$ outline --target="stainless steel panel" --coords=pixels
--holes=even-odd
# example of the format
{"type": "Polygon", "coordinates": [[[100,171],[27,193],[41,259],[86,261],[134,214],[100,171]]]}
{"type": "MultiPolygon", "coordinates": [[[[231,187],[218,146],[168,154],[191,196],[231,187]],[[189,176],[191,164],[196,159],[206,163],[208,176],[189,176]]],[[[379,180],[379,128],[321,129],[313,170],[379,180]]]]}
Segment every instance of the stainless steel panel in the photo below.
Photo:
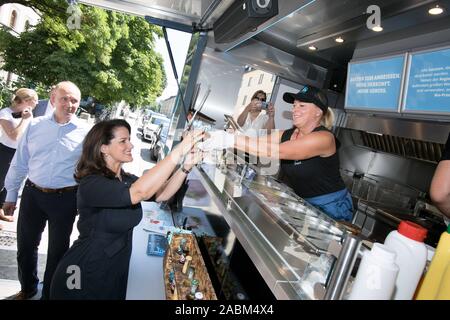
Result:
{"type": "Polygon", "coordinates": [[[252,40],[244,45],[229,52],[218,52],[207,47],[203,55],[198,80],[201,85],[200,97],[210,86],[211,92],[201,112],[216,120],[215,128],[222,128],[224,124],[224,114],[232,115],[233,114],[246,65],[250,65],[258,69],[280,75],[297,83],[307,84],[322,87],[326,78],[327,72],[324,68],[319,67],[257,41],[252,40]],[[307,77],[309,68],[313,68],[317,69],[317,76],[314,80],[307,77]]]}
{"type": "MultiPolygon", "coordinates": [[[[302,84],[307,84],[319,87],[323,87],[327,76],[328,70],[325,68],[289,53],[268,45],[263,42],[251,39],[237,47],[223,54],[221,58],[233,64],[241,64],[248,65],[261,70],[278,75],[283,78],[302,84]],[[307,77],[311,74],[310,70],[314,70],[315,78],[307,77]]],[[[208,46],[213,46],[211,36],[208,40],[208,46]]]]}
{"type": "Polygon", "coordinates": [[[215,128],[223,128],[225,121],[224,114],[233,115],[236,102],[241,85],[242,77],[245,71],[245,63],[236,60],[233,62],[226,58],[227,53],[215,52],[211,48],[207,48],[204,52],[198,77],[198,82],[201,88],[198,96],[202,96],[210,87],[211,91],[202,109],[202,113],[216,120],[215,128]]]}
{"type": "MultiPolygon", "coordinates": [[[[306,288],[301,285],[307,283],[306,276],[310,270],[319,259],[324,259],[329,262],[326,257],[329,246],[332,241],[340,242],[346,231],[344,227],[318,210],[306,203],[287,187],[268,176],[258,176],[253,180],[247,180],[246,174],[238,171],[242,166],[229,165],[220,169],[214,166],[203,164],[201,169],[195,171],[201,178],[202,183],[216,204],[222,211],[223,216],[275,296],[279,299],[312,299],[311,292],[305,293],[306,288]]],[[[330,274],[333,264],[327,262],[327,267],[319,272],[323,275],[323,285],[330,274]]]]}
{"type": "Polygon", "coordinates": [[[250,39],[254,37],[263,31],[275,25],[280,21],[284,19],[288,16],[298,11],[300,11],[306,7],[314,3],[317,0],[278,0],[278,4],[279,14],[260,25],[255,31],[247,33],[242,36],[237,40],[230,43],[224,44],[211,44],[216,49],[222,51],[228,51],[236,47],[250,39]]]}
{"type": "Polygon", "coordinates": [[[394,136],[407,138],[424,141],[440,143],[445,143],[446,140],[450,131],[450,123],[435,121],[434,122],[420,119],[412,120],[409,119],[391,118],[379,116],[368,116],[364,114],[348,113],[346,128],[394,136]]]}
{"type": "MultiPolygon", "coordinates": [[[[377,152],[366,147],[354,145],[344,147],[339,150],[340,162],[343,170],[365,174],[369,174],[386,178],[395,181],[400,184],[413,187],[423,192],[428,192],[431,180],[433,176],[436,166],[434,163],[417,160],[381,152],[377,152]]],[[[342,130],[339,139],[344,141],[351,138],[351,134],[346,130],[342,130]]]]}
{"type": "Polygon", "coordinates": [[[199,22],[200,19],[213,0],[186,0],[182,1],[174,0],[81,0],[80,2],[82,3],[132,14],[140,16],[145,16],[147,15],[156,18],[163,19],[188,25],[192,25],[193,22],[199,22]]]}

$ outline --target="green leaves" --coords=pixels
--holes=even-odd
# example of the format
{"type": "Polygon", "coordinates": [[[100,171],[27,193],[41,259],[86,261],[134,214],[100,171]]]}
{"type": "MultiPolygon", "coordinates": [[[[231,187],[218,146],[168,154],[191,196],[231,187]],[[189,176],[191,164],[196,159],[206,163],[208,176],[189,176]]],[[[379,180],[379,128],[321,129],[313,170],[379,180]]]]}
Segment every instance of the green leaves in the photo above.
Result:
{"type": "Polygon", "coordinates": [[[162,31],[159,27],[148,24],[143,18],[126,15],[97,8],[80,5],[82,17],[79,30],[71,30],[66,26],[70,15],[66,12],[67,2],[60,0],[45,0],[43,1],[21,1],[40,11],[42,19],[37,26],[22,33],[19,37],[13,36],[3,28],[0,32],[0,53],[4,61],[3,70],[13,72],[41,87],[48,87],[62,80],[71,80],[79,86],[83,96],[92,96],[105,105],[124,100],[135,107],[154,103],[156,98],[162,93],[167,81],[161,56],[154,51],[155,38],[162,36],[162,31]]]}

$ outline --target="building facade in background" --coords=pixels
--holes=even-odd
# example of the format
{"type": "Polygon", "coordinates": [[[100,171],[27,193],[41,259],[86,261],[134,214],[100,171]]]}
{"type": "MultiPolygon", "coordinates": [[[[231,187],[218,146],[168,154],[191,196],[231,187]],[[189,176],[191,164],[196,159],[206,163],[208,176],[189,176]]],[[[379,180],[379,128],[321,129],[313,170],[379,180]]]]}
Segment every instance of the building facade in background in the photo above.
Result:
{"type": "Polygon", "coordinates": [[[266,92],[267,96],[267,101],[270,101],[271,96],[275,82],[276,76],[270,73],[265,72],[261,70],[253,69],[249,68],[248,71],[243,74],[242,80],[234,110],[233,118],[237,118],[239,115],[249,103],[255,91],[262,90],[266,92]]]}
{"type": "Polygon", "coordinates": [[[169,118],[171,118],[173,111],[174,106],[176,98],[176,96],[172,96],[160,102],[160,108],[159,113],[166,115],[169,118]]]}
{"type": "MultiPolygon", "coordinates": [[[[36,25],[39,21],[39,15],[32,9],[19,4],[11,3],[13,4],[6,4],[0,7],[0,25],[10,28],[11,32],[16,35],[17,35],[24,31],[27,27],[36,25]]],[[[1,69],[2,63],[3,61],[0,55],[0,81],[5,81],[9,84],[17,79],[18,76],[12,73],[5,71],[1,69]]]]}

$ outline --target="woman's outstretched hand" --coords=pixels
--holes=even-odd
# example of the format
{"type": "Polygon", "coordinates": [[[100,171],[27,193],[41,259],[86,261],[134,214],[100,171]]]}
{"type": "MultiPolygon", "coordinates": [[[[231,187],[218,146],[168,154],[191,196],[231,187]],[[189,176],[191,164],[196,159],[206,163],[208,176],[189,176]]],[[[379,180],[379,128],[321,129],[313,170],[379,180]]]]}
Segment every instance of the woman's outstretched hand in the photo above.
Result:
{"type": "Polygon", "coordinates": [[[183,164],[184,169],[189,170],[190,170],[198,163],[203,160],[203,151],[197,147],[194,147],[191,151],[191,152],[187,154],[185,160],[183,164]]]}
{"type": "Polygon", "coordinates": [[[235,140],[235,135],[231,133],[226,132],[222,130],[214,130],[216,131],[208,132],[207,134],[205,138],[207,138],[205,140],[200,147],[203,151],[207,151],[224,149],[231,148],[234,146],[235,140]]]}
{"type": "Polygon", "coordinates": [[[198,143],[203,139],[205,134],[203,130],[189,130],[183,138],[182,142],[180,143],[182,146],[181,152],[184,155],[188,154],[196,145],[198,143]]]}

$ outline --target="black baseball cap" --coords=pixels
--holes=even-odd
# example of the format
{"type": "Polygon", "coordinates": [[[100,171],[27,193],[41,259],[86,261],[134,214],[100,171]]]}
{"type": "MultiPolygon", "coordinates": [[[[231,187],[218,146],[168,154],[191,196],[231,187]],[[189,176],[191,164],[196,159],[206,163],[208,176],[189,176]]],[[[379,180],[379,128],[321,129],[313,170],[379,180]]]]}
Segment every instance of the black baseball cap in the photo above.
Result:
{"type": "Polygon", "coordinates": [[[309,103],[313,103],[321,109],[325,113],[328,108],[328,102],[327,95],[321,90],[315,87],[309,86],[305,86],[297,93],[291,93],[287,92],[283,94],[283,100],[288,103],[292,103],[296,100],[309,103]]]}

